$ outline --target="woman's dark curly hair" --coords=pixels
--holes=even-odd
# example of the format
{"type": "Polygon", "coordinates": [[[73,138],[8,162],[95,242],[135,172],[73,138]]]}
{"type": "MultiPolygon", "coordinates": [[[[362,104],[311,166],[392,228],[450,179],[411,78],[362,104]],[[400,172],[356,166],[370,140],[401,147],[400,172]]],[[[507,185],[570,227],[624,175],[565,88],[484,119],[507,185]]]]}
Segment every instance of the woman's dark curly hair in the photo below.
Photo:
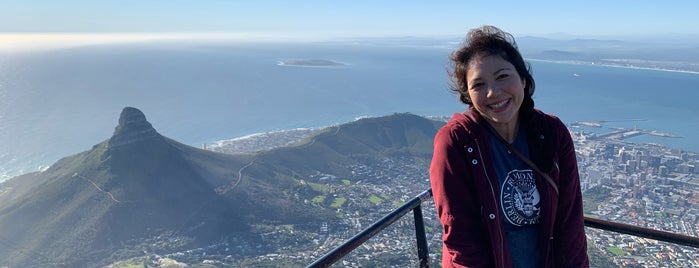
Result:
{"type": "Polygon", "coordinates": [[[521,78],[525,80],[525,97],[519,111],[527,113],[533,109],[534,103],[532,98],[535,88],[535,83],[532,75],[530,66],[524,60],[518,50],[514,37],[510,34],[501,30],[496,27],[486,25],[469,31],[466,39],[458,49],[451,53],[450,60],[451,70],[448,71],[450,78],[450,89],[459,95],[460,101],[468,105],[473,104],[468,93],[468,88],[467,74],[469,65],[474,59],[493,55],[498,55],[513,65],[521,78]]]}

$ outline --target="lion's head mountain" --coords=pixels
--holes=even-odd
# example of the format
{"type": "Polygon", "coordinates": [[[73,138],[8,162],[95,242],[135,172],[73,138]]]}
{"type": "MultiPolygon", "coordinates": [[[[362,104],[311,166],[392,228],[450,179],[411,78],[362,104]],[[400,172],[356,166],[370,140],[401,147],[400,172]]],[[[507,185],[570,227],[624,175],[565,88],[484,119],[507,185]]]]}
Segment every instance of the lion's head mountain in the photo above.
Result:
{"type": "Polygon", "coordinates": [[[367,159],[378,159],[385,155],[408,155],[429,159],[433,134],[442,123],[410,114],[395,114],[390,116],[364,119],[324,129],[317,134],[293,145],[256,153],[233,155],[212,152],[183,144],[159,134],[140,110],[127,106],[122,111],[112,136],[89,150],[61,159],[44,171],[18,176],[0,184],[0,265],[15,267],[94,267],[135,256],[200,247],[228,241],[244,245],[231,250],[231,254],[246,255],[246,246],[259,238],[259,226],[289,225],[312,232],[321,222],[337,220],[336,209],[308,201],[319,195],[319,189],[312,186],[315,174],[331,174],[337,177],[352,176],[349,167],[367,159]]]}

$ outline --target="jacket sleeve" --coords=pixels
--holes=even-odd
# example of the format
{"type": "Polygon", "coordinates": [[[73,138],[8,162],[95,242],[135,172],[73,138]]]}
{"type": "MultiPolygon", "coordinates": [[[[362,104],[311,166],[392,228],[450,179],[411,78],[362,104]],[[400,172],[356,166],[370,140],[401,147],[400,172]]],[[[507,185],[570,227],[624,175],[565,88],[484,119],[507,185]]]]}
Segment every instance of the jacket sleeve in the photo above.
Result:
{"type": "Polygon", "coordinates": [[[589,267],[589,262],[587,254],[587,244],[584,226],[584,220],[580,182],[575,151],[572,139],[569,132],[563,123],[558,120],[558,132],[559,186],[559,201],[554,226],[554,239],[552,247],[555,267],[589,267]]]}
{"type": "Polygon", "coordinates": [[[443,267],[492,267],[490,243],[487,237],[487,231],[481,220],[479,203],[474,188],[473,178],[466,163],[466,156],[463,148],[456,139],[454,132],[448,124],[436,134],[434,142],[434,152],[430,168],[430,180],[435,203],[438,216],[443,227],[443,254],[442,263],[443,267]]]}

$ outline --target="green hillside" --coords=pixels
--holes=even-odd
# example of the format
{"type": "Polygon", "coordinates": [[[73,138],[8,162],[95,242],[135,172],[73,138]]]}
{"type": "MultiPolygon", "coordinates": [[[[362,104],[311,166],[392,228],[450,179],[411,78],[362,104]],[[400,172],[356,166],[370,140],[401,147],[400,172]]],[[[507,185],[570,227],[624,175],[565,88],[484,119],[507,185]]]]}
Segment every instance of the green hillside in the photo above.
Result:
{"type": "Polygon", "coordinates": [[[326,194],[327,189],[315,187],[313,174],[349,174],[349,166],[386,155],[413,154],[429,157],[432,139],[440,123],[410,114],[399,114],[378,118],[369,118],[338,126],[328,128],[296,145],[248,155],[227,155],[194,148],[164,137],[157,133],[138,109],[126,107],[122,113],[113,136],[89,150],[60,160],[45,171],[19,176],[0,184],[0,266],[17,267],[96,267],[152,252],[166,252],[231,241],[244,244],[260,239],[255,230],[287,225],[314,230],[312,223],[336,219],[335,209],[342,207],[345,197],[325,198],[319,202],[309,202],[326,194]]]}

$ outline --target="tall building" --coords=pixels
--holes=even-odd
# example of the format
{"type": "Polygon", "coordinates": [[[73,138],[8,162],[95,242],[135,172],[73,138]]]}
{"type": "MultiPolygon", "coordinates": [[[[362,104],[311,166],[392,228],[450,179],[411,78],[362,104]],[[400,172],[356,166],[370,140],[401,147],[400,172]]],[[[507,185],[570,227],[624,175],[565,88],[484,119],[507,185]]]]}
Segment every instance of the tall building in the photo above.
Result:
{"type": "Polygon", "coordinates": [[[613,158],[615,150],[615,148],[614,144],[610,143],[606,143],[605,145],[604,154],[605,159],[609,159],[613,158]]]}
{"type": "Polygon", "coordinates": [[[660,166],[658,169],[658,176],[663,177],[667,177],[668,173],[668,168],[665,166],[660,166]]]}

